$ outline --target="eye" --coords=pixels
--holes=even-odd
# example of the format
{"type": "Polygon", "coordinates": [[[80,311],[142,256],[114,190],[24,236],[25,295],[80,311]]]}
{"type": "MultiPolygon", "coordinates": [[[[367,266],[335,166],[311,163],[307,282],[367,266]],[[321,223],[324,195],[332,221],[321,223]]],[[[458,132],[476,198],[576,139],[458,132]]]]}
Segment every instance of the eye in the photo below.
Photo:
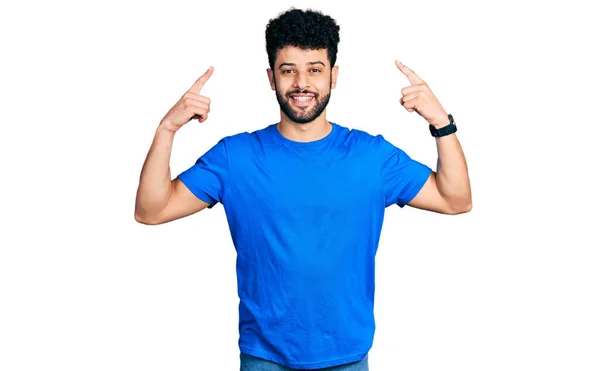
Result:
{"type": "Polygon", "coordinates": [[[291,69],[286,69],[282,70],[283,75],[284,74],[288,74],[293,73],[293,70],[291,69]]]}
{"type": "Polygon", "coordinates": [[[312,69],[311,70],[312,73],[317,73],[321,72],[321,70],[317,68],[314,68],[312,69]]]}

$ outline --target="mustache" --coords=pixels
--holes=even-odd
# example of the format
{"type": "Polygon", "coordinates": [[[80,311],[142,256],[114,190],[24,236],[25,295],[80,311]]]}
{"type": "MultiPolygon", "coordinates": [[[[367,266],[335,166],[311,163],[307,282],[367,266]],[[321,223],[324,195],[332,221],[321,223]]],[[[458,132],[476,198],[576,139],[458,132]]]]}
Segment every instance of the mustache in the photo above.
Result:
{"type": "Polygon", "coordinates": [[[285,95],[289,96],[293,94],[311,94],[315,96],[315,97],[318,96],[318,93],[306,90],[296,90],[294,91],[289,92],[285,95]]]}

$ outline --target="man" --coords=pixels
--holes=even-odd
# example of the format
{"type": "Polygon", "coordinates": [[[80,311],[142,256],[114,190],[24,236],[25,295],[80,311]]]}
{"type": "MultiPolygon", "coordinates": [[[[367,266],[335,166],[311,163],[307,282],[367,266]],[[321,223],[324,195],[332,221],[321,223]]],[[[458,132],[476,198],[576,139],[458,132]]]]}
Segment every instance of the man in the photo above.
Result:
{"type": "Polygon", "coordinates": [[[213,72],[211,66],[161,120],[141,173],[135,212],[136,221],[147,224],[160,224],[190,215],[219,203],[224,207],[237,255],[241,370],[329,369],[334,370],[368,370],[367,357],[374,337],[374,262],[386,207],[395,204],[449,214],[468,212],[471,207],[470,183],[465,159],[455,132],[456,126],[429,88],[415,73],[398,61],[396,65],[411,83],[402,92],[401,104],[410,112],[417,112],[426,120],[437,143],[438,159],[437,172],[413,159],[380,136],[346,128],[326,119],[326,107],[338,76],[336,61],[339,27],[333,19],[319,12],[291,9],[270,21],[266,29],[266,46],[269,59],[268,77],[281,109],[281,121],[251,133],[242,133],[223,138],[185,171],[171,179],[169,161],[175,132],[192,119],[204,122],[210,110],[210,99],[199,94],[213,72]]]}

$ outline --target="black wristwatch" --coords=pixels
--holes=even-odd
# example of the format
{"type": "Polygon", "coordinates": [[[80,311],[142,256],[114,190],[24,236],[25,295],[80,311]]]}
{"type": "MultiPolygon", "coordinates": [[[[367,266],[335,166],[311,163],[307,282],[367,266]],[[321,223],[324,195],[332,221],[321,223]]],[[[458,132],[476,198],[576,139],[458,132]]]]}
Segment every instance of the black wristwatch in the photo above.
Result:
{"type": "Polygon", "coordinates": [[[449,124],[441,128],[437,129],[432,125],[430,123],[429,128],[430,132],[432,136],[438,138],[438,137],[442,137],[457,132],[457,127],[451,114],[448,114],[448,119],[449,117],[450,122],[449,124]]]}

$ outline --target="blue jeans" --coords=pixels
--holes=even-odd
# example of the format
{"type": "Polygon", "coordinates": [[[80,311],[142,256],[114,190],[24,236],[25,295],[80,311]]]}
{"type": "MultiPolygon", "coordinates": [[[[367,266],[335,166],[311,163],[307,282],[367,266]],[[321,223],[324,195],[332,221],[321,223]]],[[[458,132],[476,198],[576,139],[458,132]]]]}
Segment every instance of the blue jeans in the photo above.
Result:
{"type": "MultiPolygon", "coordinates": [[[[300,369],[286,367],[274,362],[242,353],[240,353],[240,365],[241,363],[240,371],[289,371],[302,370],[300,369]]],[[[368,371],[368,354],[362,360],[338,366],[316,369],[312,371],[368,371]]]]}

